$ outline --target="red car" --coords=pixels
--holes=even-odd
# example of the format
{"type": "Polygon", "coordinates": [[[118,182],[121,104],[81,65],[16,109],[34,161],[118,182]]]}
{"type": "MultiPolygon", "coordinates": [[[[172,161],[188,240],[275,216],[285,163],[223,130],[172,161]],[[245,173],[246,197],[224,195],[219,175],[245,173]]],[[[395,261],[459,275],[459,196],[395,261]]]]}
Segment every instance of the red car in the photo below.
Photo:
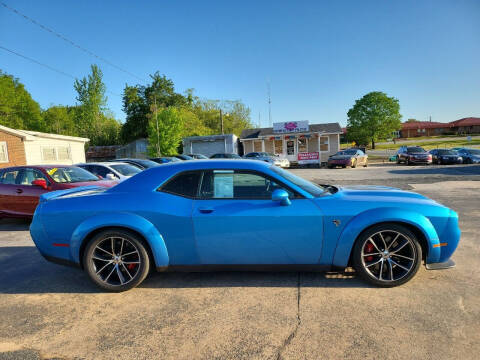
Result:
{"type": "Polygon", "coordinates": [[[24,217],[28,218],[32,217],[38,203],[40,195],[47,192],[89,185],[94,185],[106,187],[111,187],[119,183],[116,181],[108,180],[103,180],[87,171],[81,168],[73,166],[55,165],[46,165],[42,166],[22,166],[0,169],[0,217],[24,217]]]}

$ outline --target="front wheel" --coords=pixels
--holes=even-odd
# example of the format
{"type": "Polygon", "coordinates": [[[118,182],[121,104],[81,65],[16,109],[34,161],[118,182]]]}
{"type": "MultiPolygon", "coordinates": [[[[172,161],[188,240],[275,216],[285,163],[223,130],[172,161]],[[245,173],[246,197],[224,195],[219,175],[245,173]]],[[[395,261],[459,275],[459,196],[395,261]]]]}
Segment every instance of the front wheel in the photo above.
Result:
{"type": "Polygon", "coordinates": [[[372,227],[359,236],[355,244],[353,250],[353,261],[354,267],[358,274],[365,280],[371,284],[382,287],[392,287],[401,285],[409,281],[416,273],[420,266],[422,258],[422,249],[416,237],[410,230],[403,226],[396,224],[389,224],[387,223],[372,227]]]}
{"type": "Polygon", "coordinates": [[[108,291],[117,292],[125,291],[137,286],[145,279],[149,271],[150,262],[148,253],[142,240],[136,235],[128,231],[111,229],[101,232],[92,238],[86,247],[83,262],[84,267],[92,281],[100,287],[108,291]]]}
{"type": "Polygon", "coordinates": [[[357,160],[355,159],[353,159],[351,164],[351,168],[356,168],[357,162],[357,160]]]}
{"type": "Polygon", "coordinates": [[[364,167],[368,167],[368,160],[365,160],[364,167]]]}

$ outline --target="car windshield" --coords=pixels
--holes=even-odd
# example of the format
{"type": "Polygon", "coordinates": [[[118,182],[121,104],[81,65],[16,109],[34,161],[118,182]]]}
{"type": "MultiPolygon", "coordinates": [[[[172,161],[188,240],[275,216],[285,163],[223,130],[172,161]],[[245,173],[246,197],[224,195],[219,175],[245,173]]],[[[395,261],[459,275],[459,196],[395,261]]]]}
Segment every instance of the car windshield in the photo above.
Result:
{"type": "Polygon", "coordinates": [[[480,155],[480,149],[466,149],[470,154],[475,155],[480,155]]]}
{"type": "Polygon", "coordinates": [[[317,197],[325,194],[325,188],[319,185],[317,185],[291,173],[291,172],[287,171],[275,166],[271,166],[270,169],[292,183],[296,185],[313,196],[317,197]]]}
{"type": "Polygon", "coordinates": [[[194,155],[189,155],[192,157],[198,159],[207,159],[209,158],[204,155],[200,154],[192,154],[194,155]]]}
{"type": "Polygon", "coordinates": [[[115,165],[110,165],[111,168],[115,170],[119,173],[124,176],[132,176],[142,171],[137,167],[127,164],[113,164],[115,165]]]}
{"type": "Polygon", "coordinates": [[[239,155],[235,154],[225,154],[225,157],[228,158],[241,158],[239,155]]]}
{"type": "Polygon", "coordinates": [[[351,149],[353,150],[346,150],[338,152],[336,155],[355,155],[357,151],[358,150],[351,149]]]}
{"type": "Polygon", "coordinates": [[[55,182],[60,183],[71,183],[82,182],[97,181],[100,179],[91,173],[79,167],[60,167],[58,168],[54,167],[49,168],[45,168],[45,170],[55,182]]]}
{"type": "Polygon", "coordinates": [[[158,166],[158,163],[155,162],[150,160],[138,159],[133,160],[142,166],[146,168],[150,168],[158,166]]]}
{"type": "Polygon", "coordinates": [[[456,155],[457,153],[455,151],[446,149],[440,149],[439,151],[438,149],[438,154],[441,155],[456,155]]]}
{"type": "Polygon", "coordinates": [[[423,153],[426,151],[421,147],[408,147],[407,149],[407,153],[411,154],[414,153],[423,153]]]}

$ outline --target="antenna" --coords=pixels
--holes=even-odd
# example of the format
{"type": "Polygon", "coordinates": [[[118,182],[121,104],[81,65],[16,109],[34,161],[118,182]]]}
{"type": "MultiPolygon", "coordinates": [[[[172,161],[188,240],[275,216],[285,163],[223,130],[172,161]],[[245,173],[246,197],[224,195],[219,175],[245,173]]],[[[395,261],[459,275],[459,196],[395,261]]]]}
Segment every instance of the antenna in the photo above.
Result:
{"type": "Polygon", "coordinates": [[[267,86],[268,104],[269,122],[269,126],[272,126],[271,109],[271,99],[270,84],[270,80],[267,80],[267,86]]]}

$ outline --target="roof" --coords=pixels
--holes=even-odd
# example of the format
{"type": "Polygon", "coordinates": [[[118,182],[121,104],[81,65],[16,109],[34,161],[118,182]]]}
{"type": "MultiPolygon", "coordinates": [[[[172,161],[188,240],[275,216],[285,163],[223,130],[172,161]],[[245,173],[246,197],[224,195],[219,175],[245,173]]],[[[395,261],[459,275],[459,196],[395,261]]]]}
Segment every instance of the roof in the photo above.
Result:
{"type": "Polygon", "coordinates": [[[469,117],[467,118],[463,118],[449,123],[450,125],[455,127],[468,126],[480,126],[480,118],[474,117],[469,117]]]}
{"type": "Polygon", "coordinates": [[[451,124],[447,123],[436,122],[424,121],[417,121],[415,122],[408,122],[402,123],[402,130],[414,129],[439,128],[449,128],[451,124]]]}
{"type": "MultiPolygon", "coordinates": [[[[267,136],[280,135],[284,135],[289,133],[283,133],[279,134],[273,132],[273,127],[267,127],[269,128],[246,129],[242,131],[240,138],[243,139],[255,138],[267,136]]],[[[342,129],[338,123],[326,123],[322,124],[309,124],[309,132],[318,132],[338,134],[342,134],[342,129]]]]}
{"type": "Polygon", "coordinates": [[[33,141],[37,138],[49,138],[69,141],[73,141],[85,143],[91,141],[87,138],[85,138],[70,136],[56,134],[44,133],[35,131],[25,130],[21,130],[13,129],[0,125],[0,131],[19,137],[27,141],[33,141]]]}

